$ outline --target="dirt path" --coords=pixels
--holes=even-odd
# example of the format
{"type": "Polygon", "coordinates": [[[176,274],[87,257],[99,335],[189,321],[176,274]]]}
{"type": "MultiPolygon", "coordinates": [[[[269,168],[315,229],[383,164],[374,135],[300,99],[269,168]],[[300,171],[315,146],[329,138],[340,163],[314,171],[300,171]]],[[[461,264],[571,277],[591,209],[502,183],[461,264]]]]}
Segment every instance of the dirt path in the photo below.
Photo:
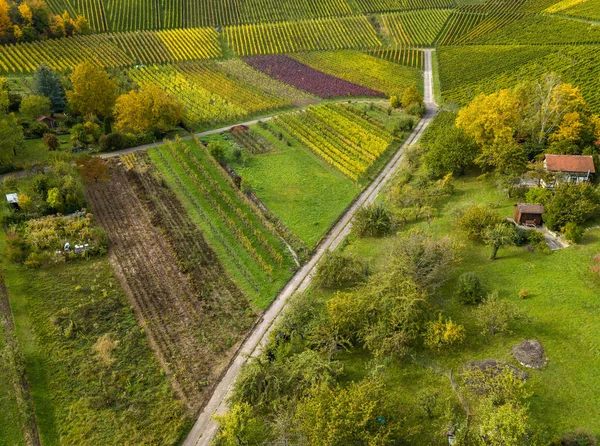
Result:
{"type": "Polygon", "coordinates": [[[350,232],[352,219],[358,210],[365,205],[373,202],[383,187],[393,176],[400,165],[406,149],[418,140],[437,112],[437,106],[434,101],[431,54],[432,50],[424,50],[425,55],[424,76],[424,98],[427,108],[426,114],[406,141],[370,186],[366,188],[353,205],[330,231],[327,237],[323,239],[312,259],[300,270],[296,274],[280,293],[247,338],[212,395],[182,446],[209,446],[218,429],[218,424],[211,418],[216,414],[223,414],[226,410],[226,400],[238,374],[248,358],[257,356],[264,346],[269,334],[282,314],[291,297],[297,292],[301,292],[307,289],[311,281],[318,263],[327,251],[335,249],[350,232]]]}

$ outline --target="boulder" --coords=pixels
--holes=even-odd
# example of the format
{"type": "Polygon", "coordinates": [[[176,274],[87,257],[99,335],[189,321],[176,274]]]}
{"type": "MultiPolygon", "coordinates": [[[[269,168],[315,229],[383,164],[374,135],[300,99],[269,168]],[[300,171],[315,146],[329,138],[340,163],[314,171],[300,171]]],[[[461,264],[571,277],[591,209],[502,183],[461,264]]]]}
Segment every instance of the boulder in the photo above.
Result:
{"type": "Polygon", "coordinates": [[[547,362],[544,349],[541,343],[536,340],[526,340],[512,347],[512,353],[515,359],[522,365],[529,368],[540,369],[544,367],[547,362]]]}

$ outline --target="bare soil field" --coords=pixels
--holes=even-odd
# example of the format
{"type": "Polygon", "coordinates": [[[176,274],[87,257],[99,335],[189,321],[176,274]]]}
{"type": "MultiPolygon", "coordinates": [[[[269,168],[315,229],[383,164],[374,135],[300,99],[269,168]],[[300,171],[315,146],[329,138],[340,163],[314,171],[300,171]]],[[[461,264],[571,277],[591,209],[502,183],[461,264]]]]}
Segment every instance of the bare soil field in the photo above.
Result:
{"type": "Polygon", "coordinates": [[[97,219],[109,237],[111,263],[162,366],[169,377],[175,390],[185,403],[190,413],[195,414],[203,407],[222,371],[226,368],[238,345],[252,324],[256,316],[247,299],[227,275],[200,231],[190,219],[175,196],[162,182],[158,174],[143,163],[130,171],[119,162],[111,162],[111,178],[107,181],[91,184],[88,190],[88,197],[97,219]]]}

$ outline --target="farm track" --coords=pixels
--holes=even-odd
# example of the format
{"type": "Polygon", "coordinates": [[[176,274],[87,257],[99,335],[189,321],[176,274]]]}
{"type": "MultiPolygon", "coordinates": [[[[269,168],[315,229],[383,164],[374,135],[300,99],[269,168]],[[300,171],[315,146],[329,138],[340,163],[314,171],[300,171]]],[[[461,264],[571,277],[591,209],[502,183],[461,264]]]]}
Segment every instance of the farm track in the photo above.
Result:
{"type": "MultiPolygon", "coordinates": [[[[175,390],[191,415],[196,415],[210,394],[210,390],[235,350],[237,344],[251,325],[247,305],[234,305],[231,314],[220,315],[215,311],[221,298],[227,303],[222,308],[231,308],[230,301],[244,298],[231,282],[233,293],[219,285],[227,278],[220,270],[215,272],[220,278],[202,272],[182,272],[177,256],[186,254],[176,250],[165,233],[173,232],[186,227],[186,222],[174,220],[186,214],[181,209],[165,208],[162,213],[158,207],[155,213],[141,200],[136,192],[143,194],[147,187],[158,187],[138,178],[137,185],[120,166],[113,166],[111,179],[106,182],[92,184],[88,190],[88,197],[97,219],[108,235],[111,243],[110,256],[111,263],[160,362],[169,377],[175,390]],[[162,228],[155,225],[158,213],[173,216],[173,221],[165,221],[162,228]],[[217,336],[220,328],[220,338],[230,340],[221,343],[217,336]],[[203,284],[207,294],[196,289],[203,284]],[[235,327],[236,322],[244,320],[241,327],[235,327]]],[[[197,237],[190,244],[193,248],[208,251],[207,262],[195,261],[195,265],[205,265],[215,255],[202,238],[197,237]]],[[[173,245],[182,246],[182,240],[175,240],[173,245]]]]}
{"type": "Polygon", "coordinates": [[[242,367],[250,357],[259,355],[276,323],[282,315],[289,300],[295,293],[305,291],[309,286],[318,264],[327,251],[335,249],[350,232],[352,218],[362,206],[373,202],[384,186],[393,176],[401,164],[406,148],[417,142],[437,112],[437,106],[434,101],[431,50],[425,50],[424,75],[426,113],[409,137],[373,182],[364,191],[322,241],[310,261],[296,273],[280,293],[246,339],[225,373],[183,444],[183,446],[209,446],[218,429],[218,423],[212,418],[216,414],[223,414],[227,408],[226,399],[242,367]]]}

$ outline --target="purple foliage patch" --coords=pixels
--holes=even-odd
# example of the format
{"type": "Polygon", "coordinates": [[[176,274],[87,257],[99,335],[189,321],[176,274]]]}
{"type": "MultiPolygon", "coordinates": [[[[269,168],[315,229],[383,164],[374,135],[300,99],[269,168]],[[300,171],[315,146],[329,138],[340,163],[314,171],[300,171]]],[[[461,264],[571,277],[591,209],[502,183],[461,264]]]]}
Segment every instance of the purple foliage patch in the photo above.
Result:
{"type": "Polygon", "coordinates": [[[269,55],[265,56],[252,56],[244,59],[246,63],[258,70],[278,80],[323,98],[328,98],[354,96],[365,96],[386,97],[383,93],[344,80],[319,71],[286,56],[280,55],[269,55]]]}

